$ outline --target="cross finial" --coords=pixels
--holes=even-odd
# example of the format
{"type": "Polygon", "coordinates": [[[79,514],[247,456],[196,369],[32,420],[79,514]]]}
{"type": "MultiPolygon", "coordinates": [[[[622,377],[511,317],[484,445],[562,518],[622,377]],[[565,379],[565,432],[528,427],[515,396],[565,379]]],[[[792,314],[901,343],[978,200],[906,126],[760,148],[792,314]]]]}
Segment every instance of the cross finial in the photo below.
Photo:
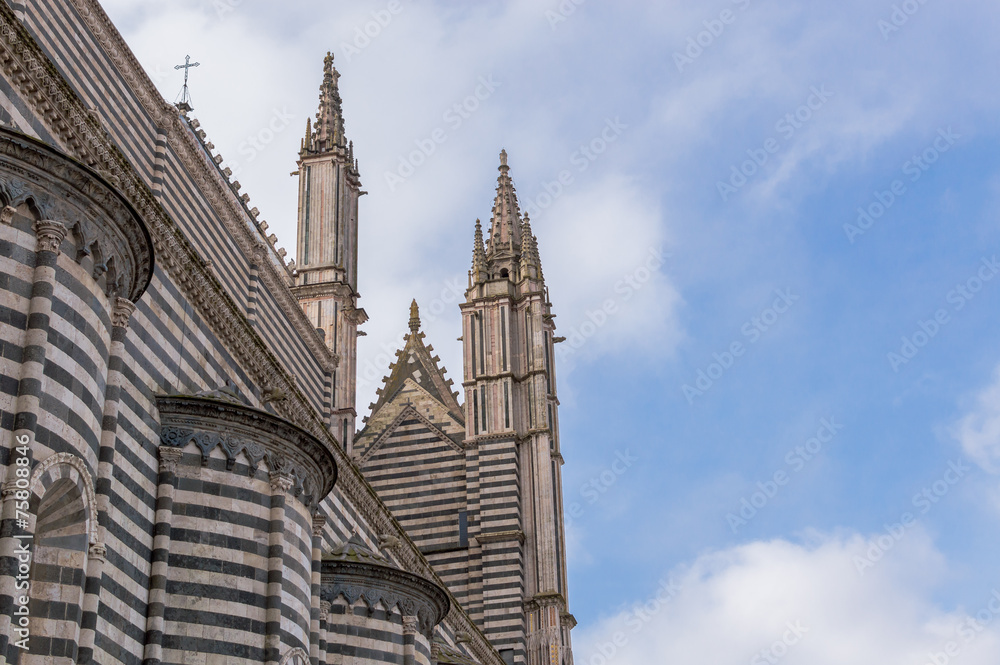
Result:
{"type": "Polygon", "coordinates": [[[188,78],[190,68],[200,66],[199,62],[190,63],[190,55],[185,55],[185,64],[177,65],[175,66],[175,70],[184,69],[184,82],[180,101],[177,106],[183,111],[191,110],[191,100],[188,87],[188,78]]]}

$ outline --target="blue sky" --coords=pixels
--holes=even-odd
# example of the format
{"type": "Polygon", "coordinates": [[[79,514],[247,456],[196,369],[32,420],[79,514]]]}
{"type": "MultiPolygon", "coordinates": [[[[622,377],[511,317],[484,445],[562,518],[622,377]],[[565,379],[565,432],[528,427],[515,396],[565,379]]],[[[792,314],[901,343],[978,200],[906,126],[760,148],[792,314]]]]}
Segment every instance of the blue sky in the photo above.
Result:
{"type": "Polygon", "coordinates": [[[559,362],[565,501],[579,506],[568,528],[576,663],[720,662],[863,663],[995,662],[1000,628],[988,603],[1000,583],[996,533],[1000,523],[1000,278],[993,260],[1000,254],[1000,95],[995,84],[1000,9],[989,1],[699,2],[382,2],[278,4],[251,0],[107,1],[107,10],[167,99],[177,95],[184,54],[202,63],[190,80],[196,115],[284,246],[294,250],[296,191],[291,172],[306,118],[315,112],[323,53],[335,52],[349,136],[354,142],[366,191],[361,210],[361,293],[371,320],[360,348],[359,407],[368,404],[405,329],[410,298],[420,301],[428,337],[457,382],[461,371],[455,291],[465,288],[475,218],[489,219],[500,148],[506,148],[522,206],[529,205],[563,343],[559,362]]]}

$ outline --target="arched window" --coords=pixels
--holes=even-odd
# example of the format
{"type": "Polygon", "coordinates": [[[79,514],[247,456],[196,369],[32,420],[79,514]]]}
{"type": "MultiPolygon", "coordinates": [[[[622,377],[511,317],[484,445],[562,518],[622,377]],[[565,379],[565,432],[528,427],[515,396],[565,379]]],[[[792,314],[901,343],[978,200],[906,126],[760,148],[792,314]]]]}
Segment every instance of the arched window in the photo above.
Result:
{"type": "Polygon", "coordinates": [[[31,549],[28,650],[21,655],[20,665],[71,665],[75,663],[80,642],[81,623],[90,544],[96,543],[96,502],[92,480],[83,461],[69,453],[59,453],[46,458],[35,467],[30,485],[34,536],[31,549]]]}
{"type": "Polygon", "coordinates": [[[30,576],[29,629],[29,651],[20,659],[23,665],[66,663],[74,663],[76,658],[82,610],[88,541],[86,512],[81,491],[76,483],[66,478],[59,478],[47,489],[37,507],[34,543],[30,576]]]}

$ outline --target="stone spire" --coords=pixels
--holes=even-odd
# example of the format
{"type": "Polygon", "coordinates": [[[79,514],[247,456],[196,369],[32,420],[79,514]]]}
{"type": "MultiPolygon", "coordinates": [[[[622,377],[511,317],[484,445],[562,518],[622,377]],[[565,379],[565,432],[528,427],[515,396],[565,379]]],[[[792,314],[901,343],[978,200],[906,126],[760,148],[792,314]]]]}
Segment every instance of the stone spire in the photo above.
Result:
{"type": "Polygon", "coordinates": [[[320,101],[315,123],[311,133],[307,124],[307,134],[304,144],[304,149],[309,152],[320,153],[327,152],[336,147],[345,147],[345,138],[342,108],[342,102],[339,92],[338,83],[340,74],[333,65],[334,56],[329,51],[324,60],[324,77],[320,89],[320,101]]]}
{"type": "Polygon", "coordinates": [[[420,328],[419,309],[416,301],[414,298],[411,303],[410,309],[409,328],[411,332],[417,332],[420,328]]]}
{"type": "Polygon", "coordinates": [[[480,283],[485,280],[487,276],[486,265],[486,257],[482,230],[481,221],[477,218],[475,229],[473,258],[471,275],[472,283],[480,283]]]}
{"type": "Polygon", "coordinates": [[[520,250],[521,240],[521,223],[516,193],[510,176],[506,150],[502,150],[500,154],[500,163],[496,197],[493,206],[489,241],[487,250],[490,260],[498,253],[514,254],[520,250]]]}

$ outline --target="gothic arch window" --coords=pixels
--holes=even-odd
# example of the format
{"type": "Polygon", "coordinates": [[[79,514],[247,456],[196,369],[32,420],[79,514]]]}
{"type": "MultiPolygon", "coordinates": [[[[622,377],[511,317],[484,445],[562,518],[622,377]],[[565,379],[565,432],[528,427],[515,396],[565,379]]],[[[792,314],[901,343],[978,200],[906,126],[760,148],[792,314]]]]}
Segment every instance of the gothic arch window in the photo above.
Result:
{"type": "Polygon", "coordinates": [[[308,654],[303,650],[299,648],[295,648],[285,654],[279,665],[309,665],[310,662],[308,654]]]}
{"type": "Polygon", "coordinates": [[[21,665],[69,665],[75,662],[79,642],[88,552],[96,526],[93,519],[95,501],[92,482],[82,461],[70,454],[58,454],[46,459],[36,467],[31,486],[32,493],[31,510],[34,520],[29,599],[29,647],[20,660],[21,665]]]}

